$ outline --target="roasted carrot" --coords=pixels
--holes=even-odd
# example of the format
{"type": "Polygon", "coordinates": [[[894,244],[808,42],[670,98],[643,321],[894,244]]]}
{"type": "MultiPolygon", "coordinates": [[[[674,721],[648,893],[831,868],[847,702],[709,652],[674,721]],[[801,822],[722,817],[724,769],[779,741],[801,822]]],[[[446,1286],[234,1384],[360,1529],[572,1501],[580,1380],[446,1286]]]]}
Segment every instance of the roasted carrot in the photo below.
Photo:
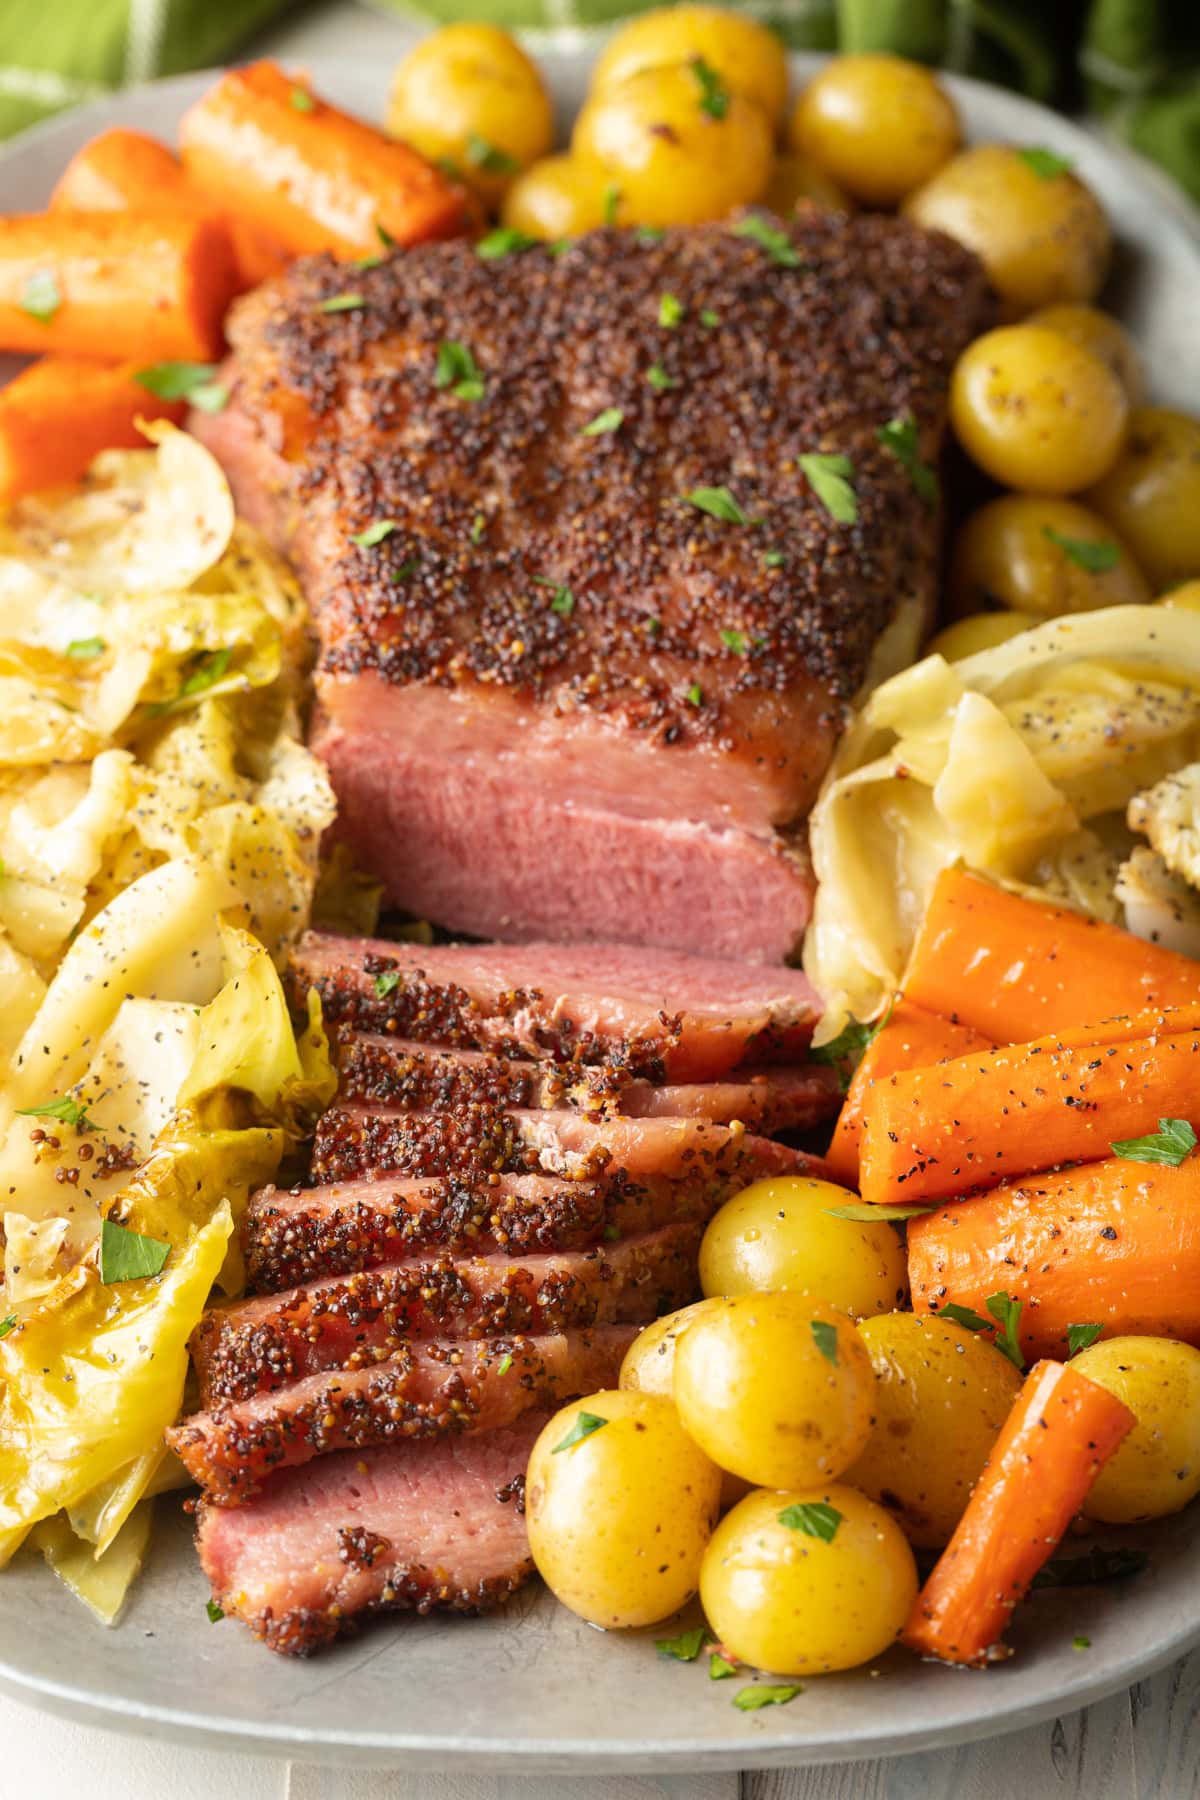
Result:
{"type": "Polygon", "coordinates": [[[922,1067],[993,1047],[990,1039],[953,1019],[928,1011],[899,995],[888,1017],[869,1044],[853,1074],[826,1158],[838,1181],[850,1187],[858,1186],[860,1141],[864,1112],[877,1085],[900,1071],[922,1067]]]}
{"type": "Polygon", "coordinates": [[[139,358],[141,365],[169,359],[209,361],[221,352],[223,315],[238,284],[227,233],[214,220],[169,214],[64,212],[0,217],[0,350],[53,351],[112,360],[139,358]]]}
{"type": "Polygon", "coordinates": [[[404,244],[457,234],[471,221],[470,204],[465,191],[403,144],[322,101],[267,60],[228,72],[184,117],[179,131],[184,165],[191,180],[232,216],[277,237],[295,254],[327,250],[346,257],[380,252],[381,238],[404,244]]]}
{"type": "Polygon", "coordinates": [[[984,1315],[988,1297],[1002,1290],[1024,1303],[1017,1333],[1024,1352],[1035,1355],[1063,1354],[1070,1324],[1098,1323],[1114,1334],[1171,1336],[1200,1346],[1200,1159],[1192,1156],[1177,1168],[1114,1158],[1045,1175],[1025,1183],[1007,1183],[986,1194],[910,1219],[906,1228],[909,1275],[914,1311],[929,1314],[952,1302],[984,1315]]]}
{"type": "Polygon", "coordinates": [[[1137,938],[1115,926],[1090,920],[1077,913],[1013,895],[960,868],[942,871],[917,936],[902,987],[908,999],[929,1010],[947,1012],[999,1043],[1026,1042],[1042,1034],[1089,1024],[1104,1015],[1200,1001],[1200,963],[1137,938]]]}
{"type": "Polygon", "coordinates": [[[32,363],[0,391],[0,501],[7,502],[23,494],[80,477],[94,456],[105,448],[146,446],[135,422],[140,418],[168,418],[181,423],[187,404],[160,400],[133,379],[138,362],[112,367],[77,357],[49,356],[32,363]]]}
{"type": "Polygon", "coordinates": [[[1133,1413],[1111,1393],[1067,1365],[1045,1360],[1029,1372],[956,1529],[915,1602],[901,1641],[920,1654],[950,1663],[982,1667],[1009,1654],[1002,1642],[1009,1618],[1075,1516],[1102,1466],[1137,1423],[1133,1413]]]}
{"type": "Polygon", "coordinates": [[[867,1202],[892,1205],[944,1199],[1060,1165],[1108,1158],[1113,1143],[1153,1132],[1159,1118],[1200,1116],[1200,1010],[1199,1006],[1128,1017],[1018,1045],[968,1055],[928,1068],[899,1072],[873,1089],[866,1108],[860,1146],[860,1192],[867,1202]]]}

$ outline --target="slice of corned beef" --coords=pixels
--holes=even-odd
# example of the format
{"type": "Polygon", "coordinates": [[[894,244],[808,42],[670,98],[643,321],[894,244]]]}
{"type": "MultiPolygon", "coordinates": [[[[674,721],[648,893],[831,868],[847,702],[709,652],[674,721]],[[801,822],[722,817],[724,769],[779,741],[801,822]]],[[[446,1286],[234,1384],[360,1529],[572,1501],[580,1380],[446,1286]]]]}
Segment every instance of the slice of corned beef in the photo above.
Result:
{"type": "Polygon", "coordinates": [[[477,1433],[511,1425],[531,1408],[554,1409],[569,1397],[614,1385],[624,1352],[637,1334],[638,1326],[604,1326],[591,1330],[539,1337],[425,1340],[402,1344],[393,1357],[371,1369],[317,1373],[285,1387],[190,1416],[167,1434],[169,1443],[209,1499],[234,1506],[250,1497],[274,1469],[301,1465],[338,1450],[460,1433],[477,1433]]]}
{"type": "Polygon", "coordinates": [[[613,943],[594,948],[557,945],[417,945],[309,932],[292,951],[291,980],[297,990],[316,987],[329,1023],[441,1045],[549,1057],[561,1062],[615,1063],[630,1077],[691,1083],[720,1078],[742,1065],[785,1061],[803,1056],[822,1007],[803,973],[613,943]]]}
{"type": "Polygon", "coordinates": [[[528,1455],[548,1414],[531,1410],[513,1425],[495,1431],[332,1455],[303,1469],[278,1471],[250,1503],[233,1509],[201,1503],[197,1547],[216,1602],[276,1651],[299,1656],[318,1650],[374,1613],[390,1610],[481,1612],[502,1604],[532,1573],[523,1518],[523,1484],[528,1455]]]}

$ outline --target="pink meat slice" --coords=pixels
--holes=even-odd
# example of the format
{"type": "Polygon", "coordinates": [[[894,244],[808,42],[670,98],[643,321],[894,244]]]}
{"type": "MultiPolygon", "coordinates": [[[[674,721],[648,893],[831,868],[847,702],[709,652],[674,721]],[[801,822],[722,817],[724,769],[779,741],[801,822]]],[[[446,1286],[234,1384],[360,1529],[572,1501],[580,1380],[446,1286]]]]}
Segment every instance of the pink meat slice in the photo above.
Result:
{"type": "Polygon", "coordinates": [[[255,1498],[237,1509],[201,1503],[197,1536],[200,1558],[217,1603],[275,1651],[294,1655],[309,1655],[379,1611],[392,1610],[481,1612],[503,1604],[532,1574],[523,1516],[523,1478],[529,1454],[548,1414],[532,1410],[511,1426],[485,1433],[332,1455],[302,1469],[278,1471],[255,1498]]]}

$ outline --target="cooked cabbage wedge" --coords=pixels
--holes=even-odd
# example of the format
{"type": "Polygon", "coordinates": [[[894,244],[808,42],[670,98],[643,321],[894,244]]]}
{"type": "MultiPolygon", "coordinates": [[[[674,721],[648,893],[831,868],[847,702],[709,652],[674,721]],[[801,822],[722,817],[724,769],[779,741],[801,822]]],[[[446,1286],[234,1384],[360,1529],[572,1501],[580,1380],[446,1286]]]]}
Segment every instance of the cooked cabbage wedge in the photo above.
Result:
{"type": "Polygon", "coordinates": [[[953,665],[934,654],[871,693],[846,732],[812,815],[810,838],[818,889],[804,954],[805,969],[829,1005],[821,1036],[835,1035],[848,1013],[863,1020],[877,1016],[899,984],[916,928],[939,870],[956,860],[1008,886],[1077,906],[1099,917],[1124,918],[1117,879],[1133,843],[1123,815],[1135,795],[1196,758],[1200,747],[1200,637],[1186,612],[1127,606],[1057,619],[953,665]]]}

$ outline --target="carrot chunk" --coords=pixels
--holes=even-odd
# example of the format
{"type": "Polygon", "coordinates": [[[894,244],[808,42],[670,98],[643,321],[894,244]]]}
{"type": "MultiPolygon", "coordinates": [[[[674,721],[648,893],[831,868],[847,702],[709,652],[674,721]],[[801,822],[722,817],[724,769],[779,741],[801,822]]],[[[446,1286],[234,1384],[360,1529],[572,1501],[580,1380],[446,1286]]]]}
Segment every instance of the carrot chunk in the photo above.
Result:
{"type": "Polygon", "coordinates": [[[75,357],[53,356],[37,360],[0,391],[0,501],[6,502],[38,489],[79,478],[95,455],[105,448],[145,446],[145,441],[135,425],[138,418],[167,418],[180,423],[186,411],[186,403],[161,401],[132,379],[139,362],[113,367],[75,357]]]}

